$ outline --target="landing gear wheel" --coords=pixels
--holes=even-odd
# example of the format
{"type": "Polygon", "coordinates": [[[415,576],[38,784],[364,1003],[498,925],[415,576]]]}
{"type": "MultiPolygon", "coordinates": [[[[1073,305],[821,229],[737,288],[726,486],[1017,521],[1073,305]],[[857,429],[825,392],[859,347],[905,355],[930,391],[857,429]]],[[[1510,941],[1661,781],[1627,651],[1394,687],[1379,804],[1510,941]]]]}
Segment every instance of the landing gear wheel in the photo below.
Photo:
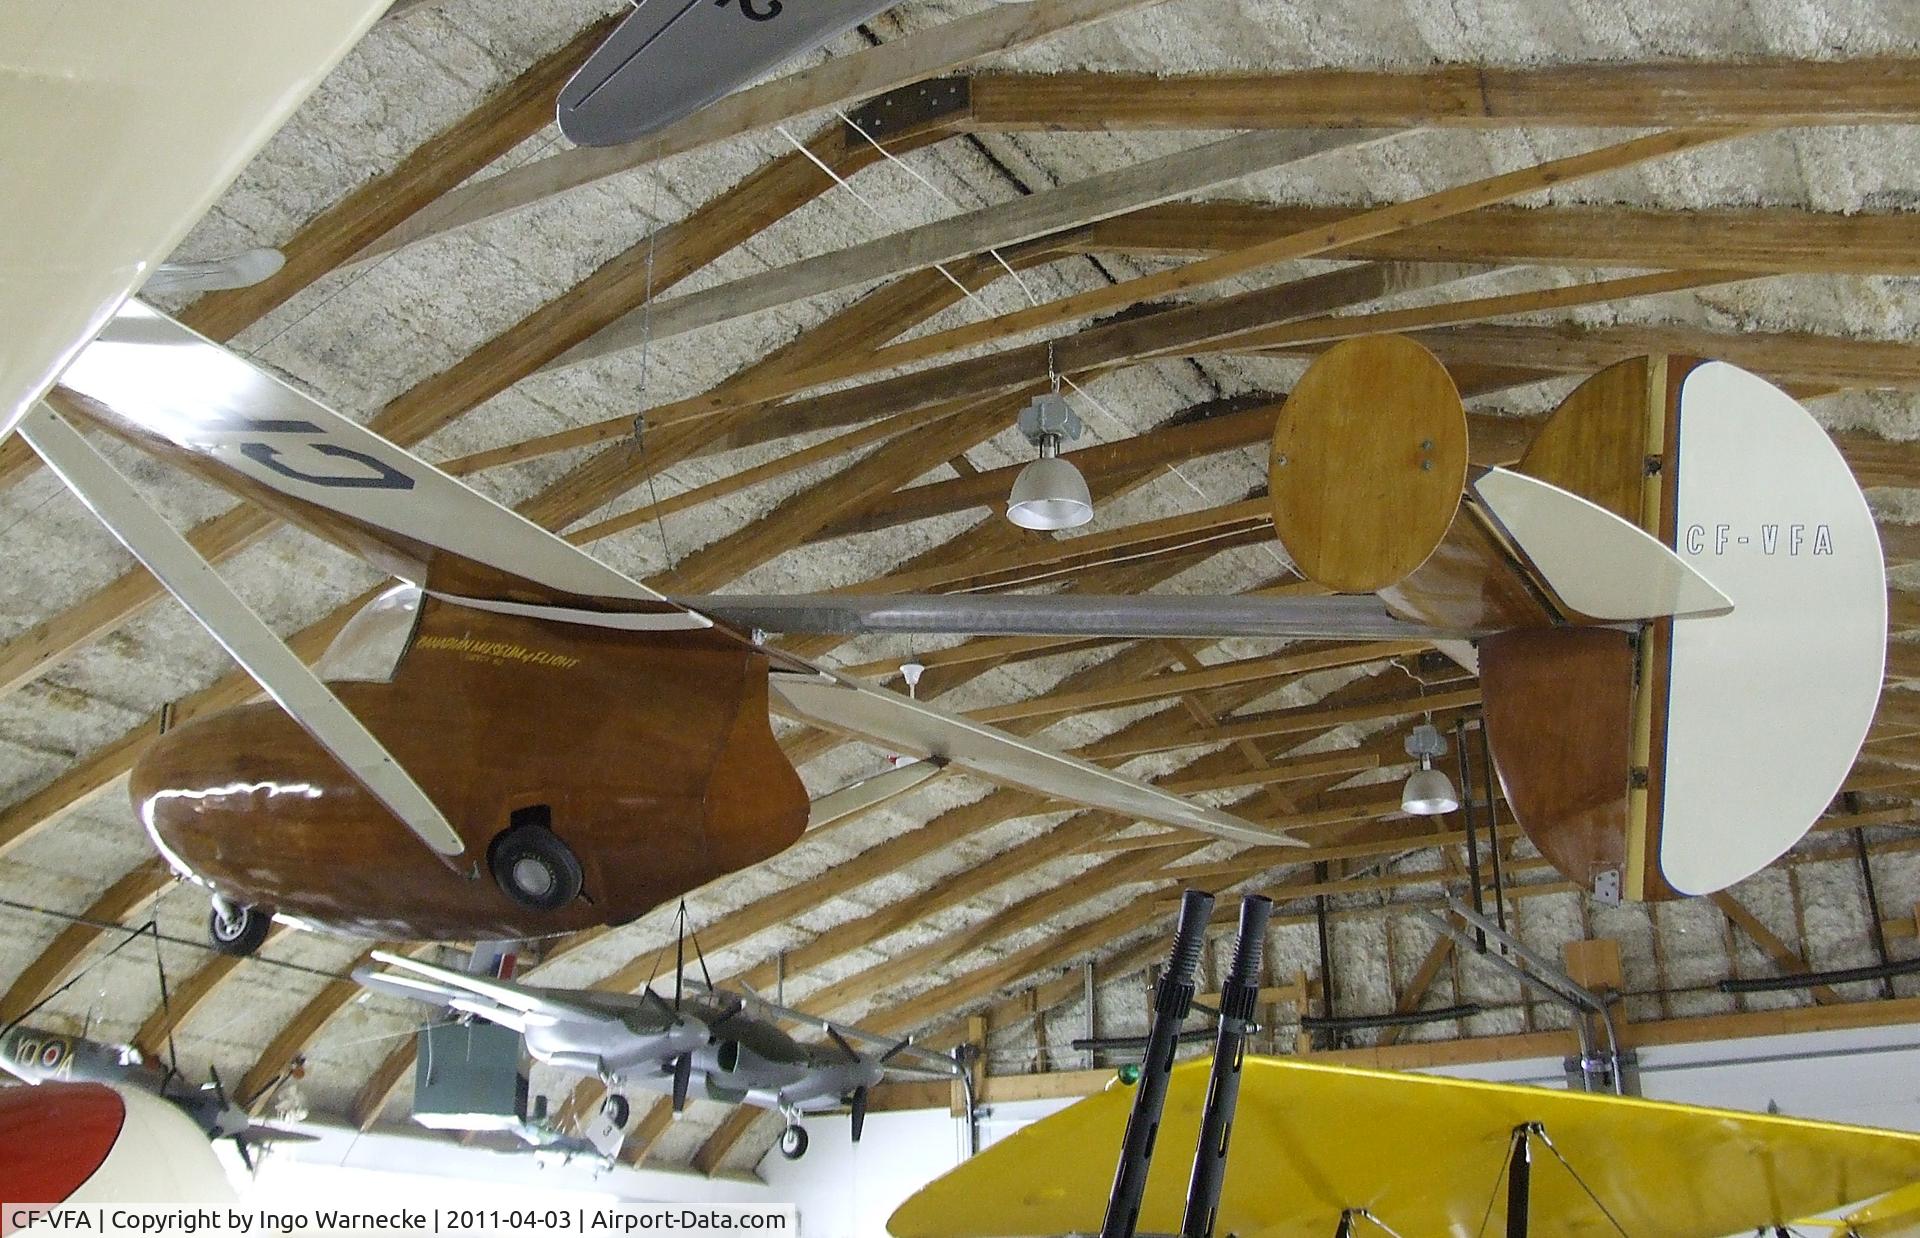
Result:
{"type": "Polygon", "coordinates": [[[785,1128],[780,1137],[778,1146],[783,1157],[789,1160],[797,1160],[804,1156],[808,1146],[808,1135],[800,1125],[790,1125],[785,1128]]]}
{"type": "Polygon", "coordinates": [[[271,930],[271,914],[256,908],[216,904],[209,913],[209,939],[216,952],[230,956],[243,958],[253,955],[264,943],[271,930]]]}
{"type": "Polygon", "coordinates": [[[617,1128],[625,1129],[631,1114],[630,1103],[624,1095],[615,1093],[607,1096],[601,1107],[601,1114],[617,1128]]]}
{"type": "Polygon", "coordinates": [[[515,902],[535,910],[554,911],[572,902],[581,892],[583,877],[582,867],[570,848],[548,829],[533,825],[517,825],[499,835],[489,849],[489,868],[498,886],[515,902]]]}

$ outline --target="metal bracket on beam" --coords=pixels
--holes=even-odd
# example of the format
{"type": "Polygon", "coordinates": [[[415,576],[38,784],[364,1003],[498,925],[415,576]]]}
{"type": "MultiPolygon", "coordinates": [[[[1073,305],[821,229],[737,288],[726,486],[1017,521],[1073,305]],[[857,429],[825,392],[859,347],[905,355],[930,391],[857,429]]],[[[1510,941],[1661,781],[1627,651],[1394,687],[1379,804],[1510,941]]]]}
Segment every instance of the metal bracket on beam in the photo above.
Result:
{"type": "Polygon", "coordinates": [[[848,114],[848,119],[855,131],[849,136],[859,142],[862,132],[883,144],[909,134],[918,133],[936,125],[949,123],[972,112],[971,79],[963,75],[931,79],[894,90],[870,100],[848,114]]]}

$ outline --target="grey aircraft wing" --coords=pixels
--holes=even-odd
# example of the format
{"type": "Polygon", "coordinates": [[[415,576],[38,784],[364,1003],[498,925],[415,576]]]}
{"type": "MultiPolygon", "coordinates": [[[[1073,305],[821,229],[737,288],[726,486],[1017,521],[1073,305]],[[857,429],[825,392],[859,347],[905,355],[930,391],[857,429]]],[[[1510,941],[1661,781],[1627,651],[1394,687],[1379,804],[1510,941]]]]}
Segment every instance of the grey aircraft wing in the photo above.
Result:
{"type": "Polygon", "coordinates": [[[747,84],[784,61],[808,51],[893,5],[899,0],[638,0],[632,13],[586,61],[560,93],[556,117],[563,135],[580,146],[611,146],[639,140],[747,84]]]}
{"type": "MultiPolygon", "coordinates": [[[[645,1023],[645,1011],[653,1004],[644,999],[604,1000],[614,995],[540,988],[448,969],[385,951],[374,951],[372,956],[383,968],[359,967],[352,976],[366,988],[392,996],[443,1006],[481,1017],[525,1033],[530,1026],[555,1026],[565,1024],[617,1025],[633,1031],[636,1020],[645,1023]]],[[[671,1010],[666,1008],[659,1021],[663,1024],[671,1020],[671,1010]]]]}

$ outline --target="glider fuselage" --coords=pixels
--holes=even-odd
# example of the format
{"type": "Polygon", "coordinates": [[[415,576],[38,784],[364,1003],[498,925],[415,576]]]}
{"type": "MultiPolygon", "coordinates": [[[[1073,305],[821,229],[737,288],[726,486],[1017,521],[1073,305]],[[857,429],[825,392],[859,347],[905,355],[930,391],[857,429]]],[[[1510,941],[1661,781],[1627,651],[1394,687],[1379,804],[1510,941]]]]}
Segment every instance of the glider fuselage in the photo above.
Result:
{"type": "Polygon", "coordinates": [[[697,886],[782,851],[806,828],[808,797],[770,730],[765,656],[700,633],[640,633],[473,609],[428,596],[387,679],[333,684],[343,702],[427,791],[468,846],[451,866],[418,843],[397,819],[280,707],[265,701],[197,717],[158,736],[134,767],[130,787],[135,809],[154,841],[177,867],[234,901],[352,935],[392,940],[532,938],[625,922],[697,886]],[[580,861],[581,895],[552,910],[523,905],[488,876],[488,851],[516,822],[549,829],[580,861]]]}

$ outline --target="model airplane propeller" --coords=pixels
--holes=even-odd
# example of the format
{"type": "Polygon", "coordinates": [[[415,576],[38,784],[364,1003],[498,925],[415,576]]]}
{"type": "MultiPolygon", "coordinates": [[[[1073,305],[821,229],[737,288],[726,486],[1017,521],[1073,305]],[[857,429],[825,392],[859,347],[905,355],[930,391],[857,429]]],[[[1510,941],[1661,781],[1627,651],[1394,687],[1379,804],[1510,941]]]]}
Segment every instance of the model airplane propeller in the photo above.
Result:
{"type": "Polygon", "coordinates": [[[210,1071],[209,1083],[196,1088],[185,1082],[177,1070],[151,1062],[133,1046],[102,1044],[82,1037],[63,1035],[15,1024],[0,1037],[0,1069],[29,1084],[58,1083],[92,1083],[137,1090],[166,1101],[192,1120],[209,1139],[231,1139],[248,1169],[254,1168],[254,1150],[265,1143],[310,1141],[311,1137],[260,1123],[229,1098],[217,1071],[210,1071]]]}
{"type": "MultiPolygon", "coordinates": [[[[401,955],[376,950],[375,965],[357,968],[353,978],[371,990],[456,1011],[521,1032],[528,1054],[546,1065],[603,1079],[613,1089],[636,1088],[668,1095],[677,1114],[693,1094],[727,1104],[750,1104],[779,1111],[788,1121],[780,1146],[790,1160],[804,1154],[808,1138],[798,1119],[806,1110],[849,1104],[855,1142],[863,1131],[871,1090],[891,1070],[954,1074],[951,1060],[914,1047],[910,1041],[885,1041],[847,1025],[825,1022],[752,996],[722,991],[676,975],[676,996],[670,1001],[650,987],[637,994],[544,988],[447,969],[401,955]],[[831,1043],[823,1046],[799,1043],[780,1026],[783,1019],[820,1025],[831,1043]],[[856,1048],[855,1040],[878,1041],[885,1046],[872,1053],[856,1048]]],[[[602,1110],[617,1128],[626,1125],[629,1101],[616,1089],[602,1110]]]]}

